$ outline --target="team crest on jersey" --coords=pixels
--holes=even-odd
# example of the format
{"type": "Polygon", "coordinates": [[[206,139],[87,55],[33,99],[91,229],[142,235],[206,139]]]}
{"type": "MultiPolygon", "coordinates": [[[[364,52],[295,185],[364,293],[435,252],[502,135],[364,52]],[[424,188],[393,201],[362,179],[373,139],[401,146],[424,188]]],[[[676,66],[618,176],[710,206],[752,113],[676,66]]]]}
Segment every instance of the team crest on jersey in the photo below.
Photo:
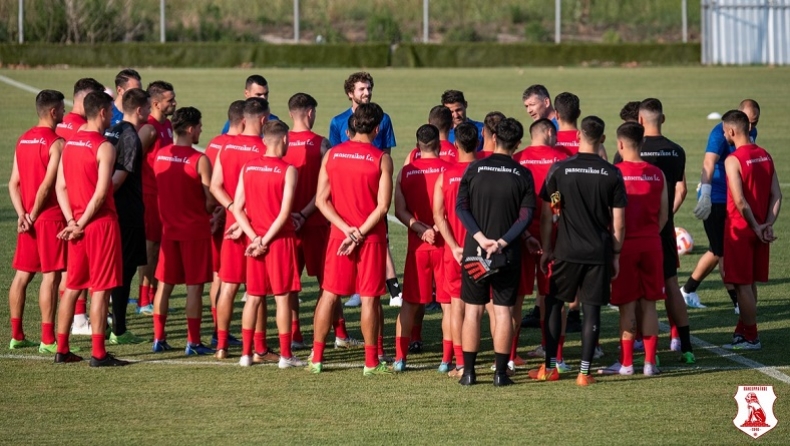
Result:
{"type": "Polygon", "coordinates": [[[773,406],[776,396],[772,386],[739,386],[736,394],[734,397],[738,405],[738,412],[733,422],[737,428],[753,438],[757,438],[766,433],[774,427],[775,427],[778,421],[773,412],[773,406]]]}

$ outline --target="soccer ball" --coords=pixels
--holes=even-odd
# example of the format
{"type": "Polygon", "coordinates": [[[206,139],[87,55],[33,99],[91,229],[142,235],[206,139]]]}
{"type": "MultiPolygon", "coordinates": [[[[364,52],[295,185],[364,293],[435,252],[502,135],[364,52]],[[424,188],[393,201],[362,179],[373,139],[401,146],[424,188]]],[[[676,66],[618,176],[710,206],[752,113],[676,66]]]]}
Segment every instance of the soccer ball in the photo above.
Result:
{"type": "Polygon", "coordinates": [[[678,255],[683,255],[688,253],[692,250],[694,246],[694,242],[692,237],[690,233],[684,229],[680,227],[676,227],[675,229],[677,249],[678,255]]]}

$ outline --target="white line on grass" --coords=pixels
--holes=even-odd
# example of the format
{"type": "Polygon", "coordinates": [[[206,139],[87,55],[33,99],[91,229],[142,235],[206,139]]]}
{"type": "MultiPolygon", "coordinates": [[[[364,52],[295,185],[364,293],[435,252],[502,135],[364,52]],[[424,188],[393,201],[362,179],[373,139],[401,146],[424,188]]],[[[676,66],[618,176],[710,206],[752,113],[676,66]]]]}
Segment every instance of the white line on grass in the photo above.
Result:
{"type": "MultiPolygon", "coordinates": [[[[0,81],[9,85],[17,88],[34,94],[38,94],[41,90],[41,89],[22,83],[2,75],[0,75],[0,81]]],[[[72,107],[73,103],[71,100],[65,99],[64,102],[67,105],[72,107]]]]}

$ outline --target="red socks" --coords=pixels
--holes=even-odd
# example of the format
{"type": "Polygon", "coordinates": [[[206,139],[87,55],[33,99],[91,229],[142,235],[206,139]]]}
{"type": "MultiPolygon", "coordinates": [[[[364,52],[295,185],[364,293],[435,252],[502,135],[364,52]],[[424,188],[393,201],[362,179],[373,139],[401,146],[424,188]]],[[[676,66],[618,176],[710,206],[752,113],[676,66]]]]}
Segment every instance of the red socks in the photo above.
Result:
{"type": "Polygon", "coordinates": [[[456,364],[456,368],[460,368],[464,367],[464,363],[463,352],[462,346],[460,345],[453,344],[453,347],[456,364]]]}
{"type": "Polygon", "coordinates": [[[453,355],[453,347],[452,340],[442,340],[443,350],[442,363],[448,364],[452,361],[453,355]]]}
{"type": "Polygon", "coordinates": [[[631,340],[621,339],[621,365],[625,367],[632,366],[633,364],[633,347],[634,341],[632,338],[631,340]]]}
{"type": "Polygon", "coordinates": [[[374,345],[370,346],[366,344],[364,348],[365,350],[365,367],[372,368],[378,366],[379,362],[377,352],[377,347],[374,345]]]}
{"type": "Polygon", "coordinates": [[[154,336],[155,340],[161,340],[159,341],[165,340],[165,327],[167,316],[167,314],[154,314],[153,317],[154,332],[154,336]]]}
{"type": "Polygon", "coordinates": [[[643,339],[645,351],[645,362],[647,363],[656,364],[656,355],[658,339],[658,336],[655,335],[651,336],[643,336],[643,339]]]}
{"type": "Polygon", "coordinates": [[[82,315],[86,314],[86,299],[82,299],[78,298],[76,302],[74,315],[82,315]]]}
{"type": "Polygon", "coordinates": [[[104,334],[92,334],[92,356],[95,358],[100,360],[105,358],[106,354],[105,345],[105,338],[104,334]]]}
{"type": "Polygon", "coordinates": [[[755,341],[758,337],[757,324],[751,325],[747,325],[743,324],[744,332],[744,338],[748,341],[755,341]]]}
{"type": "Polygon", "coordinates": [[[335,336],[341,339],[346,339],[349,337],[347,332],[344,318],[339,318],[334,324],[335,336]]]}
{"type": "Polygon", "coordinates": [[[54,323],[45,323],[41,322],[41,339],[42,337],[41,343],[49,345],[56,341],[55,336],[54,327],[54,323]]]}
{"type": "Polygon", "coordinates": [[[563,349],[565,340],[565,336],[564,335],[559,337],[558,347],[556,359],[558,363],[563,361],[563,349]]]}
{"type": "Polygon", "coordinates": [[[254,344],[255,352],[260,353],[265,353],[269,351],[267,346],[265,332],[254,332],[254,344]]]}
{"type": "Polygon", "coordinates": [[[150,304],[149,288],[146,286],[140,285],[139,288],[138,307],[144,307],[150,304]]]}
{"type": "Polygon", "coordinates": [[[57,353],[65,354],[70,351],[69,344],[69,334],[67,333],[63,334],[59,333],[57,335],[57,353]]]}
{"type": "Polygon", "coordinates": [[[214,331],[216,331],[217,325],[217,311],[216,307],[212,308],[211,307],[212,319],[213,319],[214,331]]]}
{"type": "Polygon", "coordinates": [[[520,329],[515,331],[511,344],[511,348],[510,353],[509,360],[514,361],[517,355],[518,342],[520,334],[520,329]]]}
{"type": "Polygon", "coordinates": [[[396,359],[397,361],[401,360],[405,360],[408,352],[408,348],[410,341],[410,337],[395,337],[396,351],[396,359]]]}
{"type": "Polygon", "coordinates": [[[187,338],[189,344],[195,345],[200,344],[201,318],[187,318],[187,338]]]}
{"type": "Polygon", "coordinates": [[[284,358],[292,358],[291,345],[292,337],[292,333],[285,333],[279,334],[280,352],[280,356],[284,358]]]}
{"type": "Polygon", "coordinates": [[[422,329],[422,324],[414,324],[412,330],[411,335],[411,339],[414,341],[422,341],[421,335],[422,329]]]}
{"type": "Polygon", "coordinates": [[[253,329],[241,329],[242,337],[242,343],[243,341],[242,354],[244,356],[252,356],[253,350],[253,329]]]}
{"type": "Polygon", "coordinates": [[[313,356],[312,363],[314,364],[323,362],[323,356],[326,344],[325,342],[319,342],[313,341],[313,356]]]}
{"type": "Polygon", "coordinates": [[[300,322],[297,318],[297,320],[292,320],[291,325],[292,340],[296,342],[303,342],[303,336],[300,327],[300,322]]]}
{"type": "Polygon", "coordinates": [[[385,355],[383,341],[383,336],[378,336],[377,339],[377,352],[378,356],[383,356],[385,355]]]}
{"type": "Polygon", "coordinates": [[[228,346],[227,342],[228,336],[228,331],[224,330],[217,330],[217,350],[221,350],[222,349],[227,350],[228,346]]]}
{"type": "Polygon", "coordinates": [[[12,331],[12,338],[15,340],[20,341],[25,339],[22,323],[22,318],[12,318],[10,319],[12,331]]]}
{"type": "Polygon", "coordinates": [[[743,336],[745,333],[745,327],[742,321],[742,320],[739,319],[735,328],[734,334],[743,336]]]}

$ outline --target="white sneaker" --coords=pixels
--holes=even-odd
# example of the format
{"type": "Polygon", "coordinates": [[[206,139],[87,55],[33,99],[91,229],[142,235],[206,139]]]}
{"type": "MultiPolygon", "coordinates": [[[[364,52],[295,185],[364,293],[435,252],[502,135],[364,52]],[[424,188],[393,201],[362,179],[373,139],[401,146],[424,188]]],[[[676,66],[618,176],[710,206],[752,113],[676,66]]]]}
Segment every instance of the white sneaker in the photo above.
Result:
{"type": "Polygon", "coordinates": [[[736,315],[740,315],[739,305],[737,303],[734,308],[734,312],[736,315]]]}
{"type": "Polygon", "coordinates": [[[312,348],[310,352],[310,353],[307,359],[308,362],[312,362],[314,354],[314,350],[312,348]]]}
{"type": "Polygon", "coordinates": [[[360,347],[364,345],[363,342],[349,336],[349,337],[344,339],[336,337],[335,340],[335,348],[349,348],[360,347]]]}
{"type": "Polygon", "coordinates": [[[601,346],[599,345],[597,346],[596,346],[593,357],[593,359],[598,359],[604,356],[604,352],[601,346]]]}
{"type": "Polygon", "coordinates": [[[252,365],[252,357],[249,355],[245,355],[241,357],[239,361],[239,365],[243,367],[248,367],[252,365]]]}
{"type": "Polygon", "coordinates": [[[569,372],[573,369],[572,368],[566,364],[563,359],[563,361],[557,361],[556,365],[556,369],[560,374],[569,372]]]}
{"type": "Polygon", "coordinates": [[[400,293],[395,297],[391,297],[389,304],[389,306],[394,307],[401,307],[403,301],[402,297],[402,293],[400,293]]]}
{"type": "Polygon", "coordinates": [[[527,355],[528,357],[545,359],[545,351],[543,347],[544,346],[539,345],[533,350],[528,352],[527,355]]]}
{"type": "Polygon", "coordinates": [[[672,338],[670,344],[670,349],[671,351],[680,352],[681,350],[681,343],[679,338],[672,338]]]}
{"type": "Polygon", "coordinates": [[[655,376],[660,374],[661,373],[657,366],[653,364],[649,363],[646,362],[643,367],[643,374],[646,376],[655,376]]]}
{"type": "Polygon", "coordinates": [[[88,336],[92,335],[92,332],[89,320],[85,319],[84,323],[79,323],[75,322],[72,326],[71,335],[81,335],[88,336]]]}
{"type": "Polygon", "coordinates": [[[346,307],[358,307],[361,305],[361,301],[360,296],[359,294],[353,294],[349,299],[344,305],[346,307]]]}
{"type": "Polygon", "coordinates": [[[601,369],[598,370],[598,374],[607,375],[612,375],[619,374],[622,367],[621,363],[618,361],[608,367],[601,369]]]}
{"type": "Polygon", "coordinates": [[[621,375],[633,375],[634,373],[634,369],[633,365],[629,366],[622,366],[622,364],[617,372],[621,375]]]}
{"type": "Polygon", "coordinates": [[[304,367],[307,365],[302,361],[297,358],[298,357],[293,356],[289,358],[285,358],[281,356],[279,360],[278,368],[283,369],[294,367],[304,367]]]}
{"type": "Polygon", "coordinates": [[[696,292],[690,293],[686,292],[682,286],[680,289],[681,294],[682,294],[686,304],[688,308],[693,308],[697,309],[706,308],[706,306],[702,304],[698,295],[696,292]]]}

